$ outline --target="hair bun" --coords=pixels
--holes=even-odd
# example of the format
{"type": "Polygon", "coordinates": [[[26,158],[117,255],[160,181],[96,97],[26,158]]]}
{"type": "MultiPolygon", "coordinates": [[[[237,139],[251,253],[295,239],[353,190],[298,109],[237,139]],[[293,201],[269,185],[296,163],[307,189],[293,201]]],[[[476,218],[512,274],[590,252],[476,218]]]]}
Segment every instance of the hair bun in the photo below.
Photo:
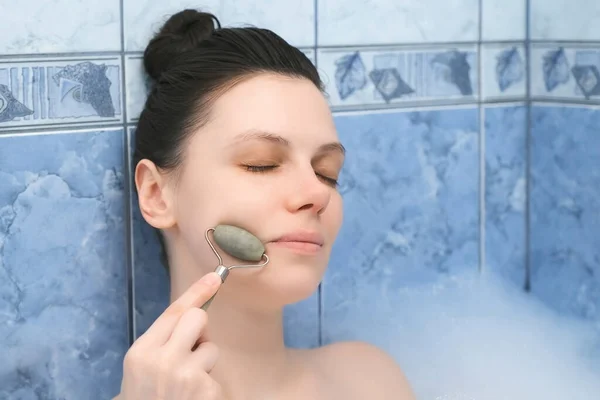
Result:
{"type": "Polygon", "coordinates": [[[149,43],[144,54],[144,65],[147,73],[153,80],[158,80],[162,73],[168,69],[169,65],[178,55],[190,50],[198,47],[199,43],[210,37],[215,30],[221,27],[219,20],[213,14],[190,9],[186,9],[171,16],[149,43]]]}

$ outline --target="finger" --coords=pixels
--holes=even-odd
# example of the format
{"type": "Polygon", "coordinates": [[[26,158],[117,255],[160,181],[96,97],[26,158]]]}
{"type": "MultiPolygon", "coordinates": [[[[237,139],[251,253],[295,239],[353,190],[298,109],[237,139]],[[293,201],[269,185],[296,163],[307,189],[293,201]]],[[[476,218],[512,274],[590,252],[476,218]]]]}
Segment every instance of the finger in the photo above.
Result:
{"type": "Polygon", "coordinates": [[[215,272],[211,272],[200,279],[191,286],[160,315],[148,329],[138,340],[145,344],[155,344],[162,345],[168,340],[172,333],[174,328],[184,312],[193,307],[199,307],[205,303],[210,297],[214,295],[222,283],[221,279],[215,272]]]}
{"type": "Polygon", "coordinates": [[[178,352],[191,352],[195,345],[202,342],[201,338],[206,328],[208,320],[206,312],[199,308],[192,307],[185,312],[181,317],[174,328],[172,333],[165,345],[178,352]]]}
{"type": "Polygon", "coordinates": [[[193,364],[193,367],[200,368],[206,372],[210,373],[216,364],[218,360],[219,356],[219,350],[217,346],[212,342],[205,341],[201,343],[199,347],[193,352],[191,354],[189,358],[189,362],[193,364]]]}

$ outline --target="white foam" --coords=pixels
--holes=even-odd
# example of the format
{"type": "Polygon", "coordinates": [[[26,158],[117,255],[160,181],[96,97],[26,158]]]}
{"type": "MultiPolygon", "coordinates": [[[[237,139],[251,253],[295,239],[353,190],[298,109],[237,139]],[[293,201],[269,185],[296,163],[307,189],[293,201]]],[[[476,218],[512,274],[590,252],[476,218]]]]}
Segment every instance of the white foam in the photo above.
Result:
{"type": "Polygon", "coordinates": [[[420,400],[600,400],[600,330],[591,323],[556,314],[540,301],[488,272],[483,277],[474,274],[450,278],[442,278],[437,282],[408,287],[397,291],[386,305],[369,303],[371,299],[364,299],[362,310],[369,310],[369,315],[357,315],[358,321],[353,327],[364,327],[370,330],[356,333],[390,352],[399,361],[420,400]]]}

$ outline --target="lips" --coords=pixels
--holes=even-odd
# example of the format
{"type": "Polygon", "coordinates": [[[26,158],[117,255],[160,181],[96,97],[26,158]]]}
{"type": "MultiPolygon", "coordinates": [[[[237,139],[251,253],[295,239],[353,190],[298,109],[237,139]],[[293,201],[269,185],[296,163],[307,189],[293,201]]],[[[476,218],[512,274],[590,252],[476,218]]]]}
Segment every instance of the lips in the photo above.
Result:
{"type": "Polygon", "coordinates": [[[322,249],[324,242],[323,236],[315,232],[299,231],[284,235],[271,242],[271,245],[299,254],[312,255],[318,254],[322,249]]]}
{"type": "Polygon", "coordinates": [[[324,238],[319,234],[315,232],[294,232],[292,233],[286,234],[275,240],[272,242],[279,243],[299,243],[310,244],[318,246],[323,246],[324,242],[324,238]]]}

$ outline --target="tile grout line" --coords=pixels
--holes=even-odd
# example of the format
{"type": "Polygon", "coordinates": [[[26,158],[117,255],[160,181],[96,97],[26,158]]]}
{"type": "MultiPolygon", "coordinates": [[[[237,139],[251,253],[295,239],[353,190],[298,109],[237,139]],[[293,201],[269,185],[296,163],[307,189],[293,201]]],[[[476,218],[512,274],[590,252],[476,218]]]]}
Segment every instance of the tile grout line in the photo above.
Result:
{"type": "Polygon", "coordinates": [[[132,177],[130,153],[131,143],[129,129],[127,125],[128,118],[127,111],[127,78],[125,48],[124,0],[119,0],[120,14],[120,30],[121,46],[120,57],[122,65],[121,68],[121,103],[123,119],[124,138],[125,144],[123,148],[124,152],[125,168],[125,183],[124,188],[126,199],[125,215],[127,223],[126,228],[126,265],[127,271],[126,275],[127,293],[128,337],[129,346],[132,345],[135,339],[136,326],[135,313],[135,277],[134,273],[133,222],[131,175],[132,177]]]}
{"type": "Polygon", "coordinates": [[[483,35],[483,0],[479,0],[478,18],[479,22],[478,27],[478,52],[477,56],[478,64],[478,107],[479,129],[479,222],[479,249],[479,265],[478,263],[479,274],[484,273],[486,268],[486,233],[485,229],[486,221],[486,202],[485,190],[486,186],[485,161],[485,138],[486,134],[485,129],[485,111],[483,99],[483,91],[482,87],[483,81],[482,43],[483,35]]]}
{"type": "Polygon", "coordinates": [[[524,142],[525,148],[525,217],[524,226],[525,230],[524,273],[524,290],[529,293],[531,289],[530,242],[530,210],[531,178],[531,138],[532,116],[531,109],[532,105],[531,96],[531,41],[530,39],[531,0],[525,0],[525,61],[526,85],[525,102],[526,100],[525,138],[524,142]]]}
{"type": "Polygon", "coordinates": [[[125,159],[127,163],[125,170],[127,181],[125,185],[127,198],[127,216],[127,258],[128,294],[128,314],[130,315],[129,336],[129,342],[131,346],[136,338],[137,325],[135,315],[135,275],[134,271],[135,259],[133,230],[133,201],[131,149],[131,128],[125,127],[126,150],[125,159]]]}
{"type": "MultiPolygon", "coordinates": [[[[439,48],[442,49],[458,46],[497,45],[496,44],[504,45],[523,42],[523,40],[517,40],[508,39],[504,40],[487,40],[467,41],[429,42],[406,42],[384,43],[347,44],[339,45],[323,45],[318,47],[323,50],[337,51],[350,50],[358,48],[370,50],[385,49],[383,50],[397,49],[402,50],[439,48]]],[[[122,45],[122,51],[79,51],[47,53],[43,52],[37,53],[30,53],[0,54],[0,62],[6,62],[15,59],[22,61],[29,59],[42,59],[81,57],[88,59],[98,57],[117,57],[123,55],[143,58],[143,51],[124,50],[125,41],[123,36],[121,47],[122,45]]],[[[580,47],[590,47],[595,48],[600,47],[600,41],[596,40],[589,41],[575,40],[558,40],[542,39],[535,40],[527,39],[531,44],[542,45],[553,45],[560,44],[565,46],[580,47]]],[[[313,46],[296,46],[300,49],[313,49],[313,46]]],[[[124,35],[124,28],[121,28],[121,35],[124,35]]]]}
{"type": "MultiPolygon", "coordinates": [[[[384,104],[365,104],[353,106],[332,106],[332,112],[336,114],[341,113],[372,112],[376,113],[383,112],[407,112],[417,110],[460,108],[482,105],[486,107],[509,105],[517,103],[542,105],[559,105],[583,108],[600,109],[600,102],[583,101],[561,98],[554,99],[550,98],[516,98],[490,98],[484,101],[471,100],[467,101],[441,101],[398,104],[391,106],[384,104]]],[[[97,129],[109,129],[135,126],[138,120],[122,121],[103,121],[99,120],[82,123],[53,123],[33,125],[26,125],[0,126],[0,137],[17,136],[26,136],[34,134],[50,134],[79,131],[87,131],[97,129]]]]}
{"type": "MultiPolygon", "coordinates": [[[[380,104],[362,104],[354,106],[331,106],[332,112],[337,113],[372,112],[406,112],[414,110],[459,108],[482,105],[485,107],[500,106],[507,104],[526,103],[541,105],[562,105],[583,108],[600,109],[600,101],[584,101],[562,98],[529,98],[525,97],[519,98],[489,98],[483,101],[469,99],[468,101],[427,101],[403,104],[397,103],[392,105],[380,104]]],[[[13,136],[26,136],[34,133],[47,134],[77,131],[85,131],[95,129],[105,129],[120,128],[124,126],[133,126],[137,125],[137,120],[107,121],[97,120],[97,121],[66,123],[28,124],[7,126],[0,125],[0,137],[13,136]],[[62,132],[56,132],[59,128],[62,132]]],[[[124,115],[127,111],[125,105],[124,115]]]]}

